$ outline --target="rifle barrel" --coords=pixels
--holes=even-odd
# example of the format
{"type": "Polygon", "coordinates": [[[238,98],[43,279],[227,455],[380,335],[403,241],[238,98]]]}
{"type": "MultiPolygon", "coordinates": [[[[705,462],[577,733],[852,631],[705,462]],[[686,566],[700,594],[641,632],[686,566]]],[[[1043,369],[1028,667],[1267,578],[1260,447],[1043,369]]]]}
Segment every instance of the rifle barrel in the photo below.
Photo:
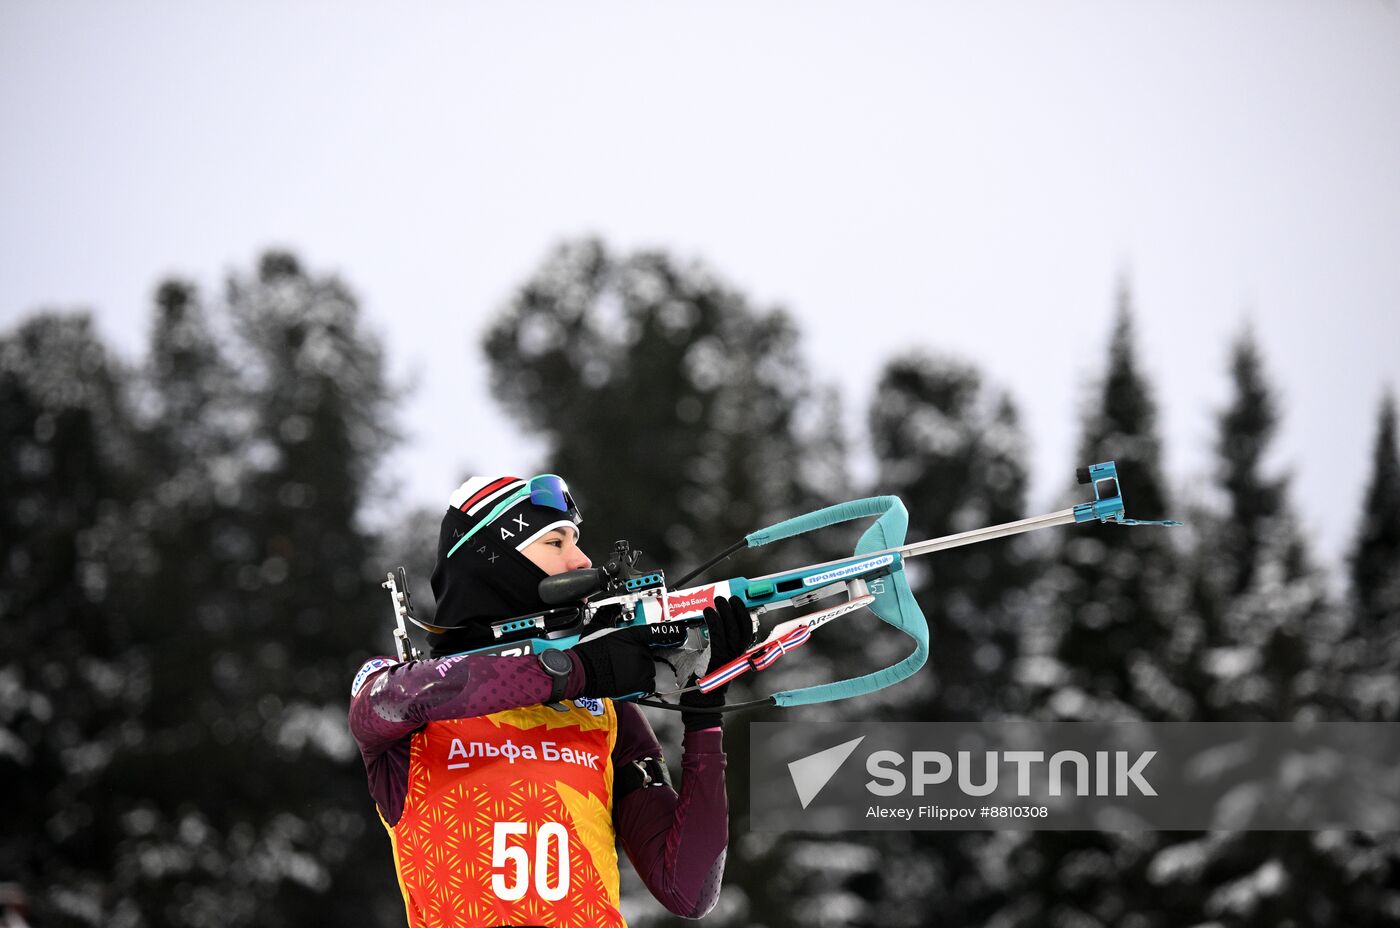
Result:
{"type": "Polygon", "coordinates": [[[976,543],[1044,528],[1076,522],[1074,507],[1053,513],[913,543],[898,547],[865,553],[748,579],[752,582],[790,576],[797,573],[875,558],[888,554],[898,554],[906,558],[919,556],[937,551],[976,543]]]}
{"type": "Polygon", "coordinates": [[[1074,508],[1068,508],[1057,512],[912,543],[895,549],[907,558],[920,556],[938,551],[1055,526],[1076,522],[1074,508]]]}

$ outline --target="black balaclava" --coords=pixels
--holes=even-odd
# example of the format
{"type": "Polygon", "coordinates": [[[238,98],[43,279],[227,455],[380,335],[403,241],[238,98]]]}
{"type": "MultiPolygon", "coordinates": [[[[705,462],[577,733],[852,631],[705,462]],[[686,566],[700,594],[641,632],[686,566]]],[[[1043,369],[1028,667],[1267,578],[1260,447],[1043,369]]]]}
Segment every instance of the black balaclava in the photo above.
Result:
{"type": "Polygon", "coordinates": [[[432,658],[481,648],[493,643],[489,623],[543,611],[549,607],[539,598],[538,583],[548,575],[520,552],[548,531],[564,525],[578,526],[581,518],[570,496],[568,512],[534,502],[527,494],[497,514],[496,508],[525,489],[528,482],[515,477],[473,477],[461,485],[454,493],[441,525],[436,566],[430,582],[438,605],[434,624],[448,628],[446,633],[428,635],[432,658]],[[461,538],[475,529],[473,536],[459,545],[461,538]]]}

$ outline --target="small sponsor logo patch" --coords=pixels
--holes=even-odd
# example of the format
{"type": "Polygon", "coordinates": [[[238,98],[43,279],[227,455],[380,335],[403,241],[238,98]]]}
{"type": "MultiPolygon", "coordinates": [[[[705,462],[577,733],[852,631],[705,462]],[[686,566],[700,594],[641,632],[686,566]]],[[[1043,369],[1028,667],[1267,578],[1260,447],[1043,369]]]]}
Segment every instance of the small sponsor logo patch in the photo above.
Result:
{"type": "Polygon", "coordinates": [[[667,597],[667,608],[673,618],[701,611],[714,605],[716,587],[712,586],[683,594],[671,595],[667,597]]]}
{"type": "Polygon", "coordinates": [[[883,556],[837,568],[804,578],[803,582],[804,586],[816,586],[853,576],[892,563],[894,558],[890,555],[883,556]]]}
{"type": "Polygon", "coordinates": [[[368,677],[379,669],[392,665],[395,661],[385,658],[375,658],[365,663],[358,672],[353,681],[351,691],[351,697],[357,695],[368,677]]]}
{"type": "Polygon", "coordinates": [[[572,700],[575,706],[585,709],[591,714],[595,716],[603,716],[605,709],[601,699],[588,697],[579,697],[572,700]]]}

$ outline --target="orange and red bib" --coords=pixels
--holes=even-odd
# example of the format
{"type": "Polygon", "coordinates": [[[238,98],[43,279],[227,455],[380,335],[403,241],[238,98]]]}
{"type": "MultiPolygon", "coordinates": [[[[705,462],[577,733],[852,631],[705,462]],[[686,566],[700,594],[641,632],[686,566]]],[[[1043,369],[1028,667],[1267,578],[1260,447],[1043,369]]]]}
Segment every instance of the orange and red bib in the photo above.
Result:
{"type": "Polygon", "coordinates": [[[512,709],[481,717],[432,722],[412,736],[407,794],[402,818],[389,831],[410,928],[520,925],[561,927],[626,926],[619,910],[619,876],[612,819],[613,755],[618,720],[610,700],[581,699],[564,702],[566,713],[542,705],[512,709]]]}

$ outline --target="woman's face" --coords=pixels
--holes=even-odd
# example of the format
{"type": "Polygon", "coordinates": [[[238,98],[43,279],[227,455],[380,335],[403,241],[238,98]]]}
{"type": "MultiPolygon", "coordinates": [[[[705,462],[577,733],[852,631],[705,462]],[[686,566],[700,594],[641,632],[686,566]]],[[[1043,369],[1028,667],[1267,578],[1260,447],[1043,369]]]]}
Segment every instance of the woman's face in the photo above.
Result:
{"type": "Polygon", "coordinates": [[[566,571],[590,567],[592,562],[577,545],[577,533],[572,527],[564,526],[552,530],[523,549],[522,554],[548,575],[552,576],[566,571]]]}

